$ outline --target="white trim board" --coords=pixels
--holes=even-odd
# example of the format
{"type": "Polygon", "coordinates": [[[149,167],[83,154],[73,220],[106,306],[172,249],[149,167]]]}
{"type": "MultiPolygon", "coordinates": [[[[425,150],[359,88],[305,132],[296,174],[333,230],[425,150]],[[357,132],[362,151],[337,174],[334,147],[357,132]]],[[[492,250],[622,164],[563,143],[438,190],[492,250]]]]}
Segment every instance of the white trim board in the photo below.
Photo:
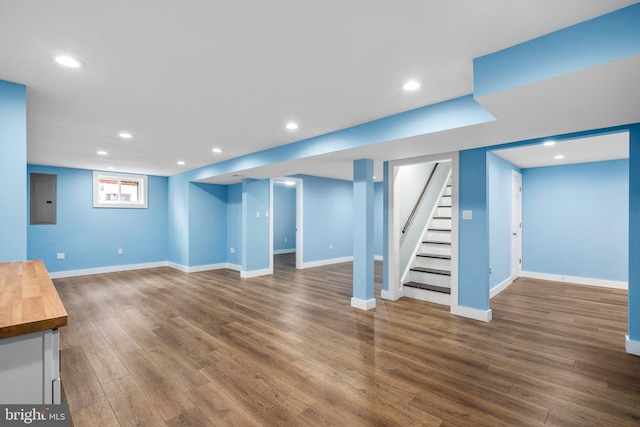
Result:
{"type": "Polygon", "coordinates": [[[363,310],[368,310],[372,309],[376,307],[376,302],[375,298],[373,299],[367,300],[363,300],[352,297],[351,300],[351,305],[353,308],[357,308],[363,310]]]}
{"type": "Polygon", "coordinates": [[[269,275],[273,274],[273,268],[268,268],[260,270],[244,271],[241,270],[240,273],[241,278],[251,278],[260,276],[269,275]]]}
{"type": "Polygon", "coordinates": [[[216,270],[229,268],[232,269],[233,264],[225,263],[210,264],[206,265],[192,266],[185,266],[177,263],[169,262],[168,265],[171,268],[181,271],[185,273],[194,273],[199,272],[216,270]]]}
{"type": "Polygon", "coordinates": [[[628,335],[625,335],[625,348],[627,353],[635,355],[640,356],[640,341],[631,340],[628,335]]]}
{"type": "Polygon", "coordinates": [[[383,255],[375,255],[374,258],[375,261],[384,261],[383,255]]]}
{"type": "Polygon", "coordinates": [[[296,252],[296,248],[290,248],[288,249],[283,249],[273,250],[273,254],[275,255],[279,254],[294,253],[296,252]]]}
{"type": "Polygon", "coordinates": [[[351,262],[353,261],[353,256],[346,257],[336,258],[314,261],[302,263],[302,268],[310,268],[329,265],[340,263],[351,262]]]}
{"type": "Polygon", "coordinates": [[[521,273],[521,277],[553,281],[561,282],[569,284],[573,284],[595,286],[618,289],[628,290],[628,282],[615,281],[599,279],[589,278],[552,274],[523,271],[521,273]]]}
{"type": "Polygon", "coordinates": [[[490,299],[494,298],[497,295],[506,289],[513,283],[514,280],[511,276],[504,281],[499,284],[490,290],[490,299]]]}
{"type": "Polygon", "coordinates": [[[168,261],[160,261],[162,262],[157,262],[138,264],[133,264],[113,266],[84,269],[53,272],[49,273],[49,277],[52,279],[90,275],[135,270],[165,267],[169,266],[168,261]]]}
{"type": "Polygon", "coordinates": [[[482,310],[458,305],[454,306],[452,304],[450,313],[455,315],[481,321],[488,322],[492,319],[492,310],[482,310]]]}
{"type": "Polygon", "coordinates": [[[388,300],[395,301],[403,297],[403,289],[400,289],[398,293],[394,293],[384,289],[382,290],[381,291],[381,298],[384,299],[388,300]]]}

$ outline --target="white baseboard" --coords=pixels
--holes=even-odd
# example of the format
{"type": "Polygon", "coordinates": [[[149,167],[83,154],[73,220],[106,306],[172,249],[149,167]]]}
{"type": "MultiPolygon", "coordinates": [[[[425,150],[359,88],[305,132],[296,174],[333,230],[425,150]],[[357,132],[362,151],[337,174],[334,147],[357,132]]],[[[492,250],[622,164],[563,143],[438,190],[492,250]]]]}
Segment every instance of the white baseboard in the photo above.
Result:
{"type": "Polygon", "coordinates": [[[246,271],[242,271],[241,269],[240,274],[241,278],[251,278],[265,275],[269,275],[273,274],[273,270],[272,268],[268,268],[266,269],[258,270],[246,271]]]}
{"type": "Polygon", "coordinates": [[[363,300],[352,297],[351,300],[351,306],[362,310],[368,310],[372,309],[376,307],[376,302],[375,298],[373,299],[367,300],[363,300]]]}
{"type": "Polygon", "coordinates": [[[227,263],[225,268],[236,271],[240,272],[242,270],[241,265],[237,264],[227,263]]]}
{"type": "Polygon", "coordinates": [[[187,273],[189,272],[189,267],[187,266],[172,262],[168,262],[168,267],[181,271],[187,273]]]}
{"type": "Polygon", "coordinates": [[[525,271],[521,271],[521,277],[523,277],[543,280],[556,281],[571,284],[576,284],[592,286],[596,286],[610,288],[628,290],[628,282],[615,281],[599,279],[589,278],[543,273],[525,271]]]}
{"type": "Polygon", "coordinates": [[[451,306],[451,314],[472,319],[481,321],[488,322],[492,319],[492,310],[481,310],[463,306],[451,306]]]}
{"type": "Polygon", "coordinates": [[[49,277],[52,279],[81,276],[126,271],[144,269],[163,267],[168,267],[168,261],[157,262],[137,264],[120,265],[116,266],[102,267],[85,269],[54,272],[49,273],[49,277]]]}
{"type": "Polygon", "coordinates": [[[296,252],[296,248],[291,248],[289,249],[283,249],[273,250],[273,254],[275,255],[279,254],[294,253],[296,252]]]}
{"type": "Polygon", "coordinates": [[[392,294],[390,291],[384,290],[381,291],[381,298],[384,299],[388,300],[395,301],[399,299],[403,296],[403,293],[402,288],[401,291],[400,289],[396,298],[393,298],[392,294]]]}
{"type": "Polygon", "coordinates": [[[189,273],[193,273],[207,271],[223,269],[227,268],[228,263],[216,263],[218,264],[213,264],[196,266],[192,266],[188,267],[186,272],[189,273]]]}
{"type": "Polygon", "coordinates": [[[347,257],[335,258],[316,261],[308,262],[302,262],[302,269],[322,266],[353,261],[353,256],[349,256],[347,257]]]}
{"type": "Polygon", "coordinates": [[[626,335],[625,348],[627,353],[635,355],[640,356],[640,341],[631,340],[628,335],[626,335]]]}
{"type": "Polygon", "coordinates": [[[495,297],[497,295],[506,289],[513,283],[514,279],[510,276],[509,278],[499,284],[490,290],[490,299],[495,297]]]}

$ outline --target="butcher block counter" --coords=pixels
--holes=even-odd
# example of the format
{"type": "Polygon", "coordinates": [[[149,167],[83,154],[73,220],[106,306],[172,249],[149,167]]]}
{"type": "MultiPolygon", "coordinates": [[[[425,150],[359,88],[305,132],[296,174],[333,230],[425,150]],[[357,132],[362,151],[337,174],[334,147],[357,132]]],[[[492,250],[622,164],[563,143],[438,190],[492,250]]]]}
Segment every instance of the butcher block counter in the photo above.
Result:
{"type": "Polygon", "coordinates": [[[43,404],[60,403],[59,352],[59,327],[67,326],[67,313],[42,261],[29,261],[0,263],[0,385],[0,404],[43,404]]]}

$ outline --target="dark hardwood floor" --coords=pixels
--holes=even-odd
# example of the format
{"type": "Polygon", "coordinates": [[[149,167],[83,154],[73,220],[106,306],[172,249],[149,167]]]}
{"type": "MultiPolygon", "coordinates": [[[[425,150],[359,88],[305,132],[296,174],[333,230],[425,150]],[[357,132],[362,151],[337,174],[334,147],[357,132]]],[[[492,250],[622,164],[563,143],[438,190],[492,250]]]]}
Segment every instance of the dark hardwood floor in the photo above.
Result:
{"type": "MultiPolygon", "coordinates": [[[[69,324],[61,333],[63,387],[75,426],[248,426],[323,425],[346,426],[521,426],[538,425],[579,426],[640,426],[640,358],[624,353],[624,336],[627,330],[627,291],[521,279],[491,301],[494,321],[484,323],[452,316],[446,307],[404,298],[396,302],[378,299],[375,311],[351,309],[351,263],[295,271],[293,255],[277,256],[274,276],[240,280],[238,272],[226,270],[187,274],[164,268],[60,279],[54,281],[69,315],[69,324]]],[[[380,263],[376,263],[376,279],[380,282],[380,263]]]]}

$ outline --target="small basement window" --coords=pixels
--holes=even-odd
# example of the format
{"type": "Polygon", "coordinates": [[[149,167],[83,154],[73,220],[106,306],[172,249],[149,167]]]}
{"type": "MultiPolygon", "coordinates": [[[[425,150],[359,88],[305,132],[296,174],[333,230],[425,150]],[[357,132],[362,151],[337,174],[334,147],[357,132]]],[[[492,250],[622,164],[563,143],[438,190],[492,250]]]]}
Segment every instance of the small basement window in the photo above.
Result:
{"type": "Polygon", "coordinates": [[[93,171],[93,207],[100,208],[148,208],[148,177],[143,175],[138,175],[93,171]]]}

